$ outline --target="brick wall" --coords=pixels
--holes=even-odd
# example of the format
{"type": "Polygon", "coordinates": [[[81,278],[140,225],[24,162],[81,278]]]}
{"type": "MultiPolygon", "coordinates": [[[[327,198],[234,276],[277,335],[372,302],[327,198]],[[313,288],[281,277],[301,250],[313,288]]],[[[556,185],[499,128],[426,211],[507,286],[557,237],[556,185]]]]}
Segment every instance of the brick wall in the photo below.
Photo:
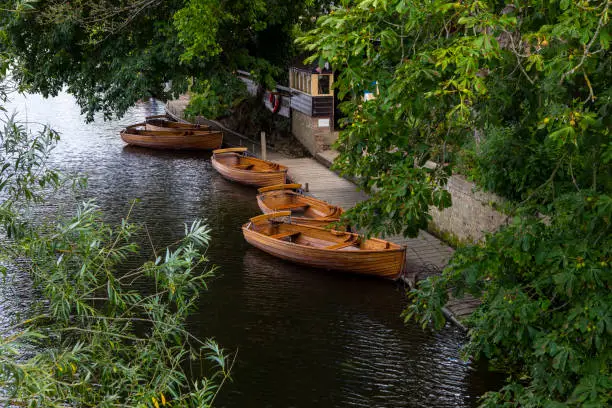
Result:
{"type": "Polygon", "coordinates": [[[503,199],[494,194],[477,191],[475,184],[467,180],[462,175],[453,175],[449,180],[447,187],[452,196],[452,207],[441,211],[433,208],[429,211],[433,218],[430,227],[433,232],[448,240],[457,242],[473,242],[481,240],[486,232],[493,232],[508,221],[508,217],[495,209],[494,205],[503,203],[503,199]]]}

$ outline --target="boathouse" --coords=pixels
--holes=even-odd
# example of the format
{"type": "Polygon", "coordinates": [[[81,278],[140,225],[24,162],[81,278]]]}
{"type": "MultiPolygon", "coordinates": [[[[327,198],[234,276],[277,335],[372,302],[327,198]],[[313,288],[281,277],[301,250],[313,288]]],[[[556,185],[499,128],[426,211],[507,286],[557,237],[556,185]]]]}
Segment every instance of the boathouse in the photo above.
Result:
{"type": "Polygon", "coordinates": [[[333,85],[334,81],[334,75],[328,63],[321,66],[317,64],[304,65],[298,59],[289,69],[289,87],[291,94],[291,127],[293,135],[314,155],[318,152],[329,149],[330,145],[337,139],[337,134],[334,130],[334,124],[335,102],[333,85]]]}
{"type": "MultiPolygon", "coordinates": [[[[321,66],[314,64],[307,65],[302,63],[305,56],[301,56],[288,69],[289,87],[279,85],[272,91],[265,91],[263,95],[263,102],[266,107],[276,114],[290,118],[291,122],[291,132],[304,146],[313,155],[328,149],[338,137],[335,127],[337,112],[336,107],[337,103],[333,87],[334,81],[334,74],[328,62],[321,66]]],[[[245,82],[248,92],[252,95],[257,95],[258,85],[252,81],[248,72],[242,71],[237,71],[238,77],[245,82]]]]}

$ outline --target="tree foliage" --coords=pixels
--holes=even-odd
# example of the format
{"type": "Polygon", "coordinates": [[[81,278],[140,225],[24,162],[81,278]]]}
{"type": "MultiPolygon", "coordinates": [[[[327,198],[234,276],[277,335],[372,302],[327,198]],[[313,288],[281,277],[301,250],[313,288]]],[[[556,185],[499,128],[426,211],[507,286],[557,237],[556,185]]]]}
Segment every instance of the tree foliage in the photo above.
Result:
{"type": "Polygon", "coordinates": [[[410,294],[414,301],[404,314],[406,319],[416,318],[425,325],[432,323],[439,328],[445,323],[440,311],[450,295],[462,297],[467,293],[482,299],[483,305],[469,318],[470,342],[464,350],[465,355],[475,358],[486,357],[495,367],[509,371],[511,382],[499,392],[489,394],[482,405],[487,407],[508,406],[534,407],[549,406],[608,406],[612,401],[610,392],[612,388],[611,373],[612,296],[610,289],[612,278],[612,237],[609,218],[612,213],[612,199],[607,195],[598,195],[592,191],[563,195],[550,205],[549,220],[526,213],[516,217],[513,224],[495,234],[488,236],[485,245],[471,246],[459,249],[442,276],[431,278],[410,294]]]}
{"type": "Polygon", "coordinates": [[[445,323],[441,310],[451,294],[458,298],[468,293],[481,299],[482,305],[468,321],[470,341],[465,350],[466,357],[486,357],[497,367],[510,373],[506,387],[483,398],[483,406],[533,407],[606,406],[610,404],[610,337],[612,330],[610,303],[612,143],[610,136],[612,62],[609,1],[564,1],[525,0],[509,2],[468,0],[458,1],[363,0],[341,2],[331,13],[318,19],[317,26],[299,41],[320,59],[330,61],[340,73],[336,83],[347,119],[336,146],[341,152],[335,166],[345,174],[355,177],[372,198],[349,212],[347,219],[372,232],[414,235],[429,222],[428,207],[443,208],[451,204],[444,186],[449,175],[457,169],[488,189],[513,199],[512,224],[478,244],[459,249],[442,275],[426,280],[410,294],[412,302],[403,317],[439,327],[445,323]],[[376,99],[364,101],[364,91],[377,92],[376,99]]]}
{"type": "Polygon", "coordinates": [[[529,1],[507,3],[488,1],[449,1],[366,0],[341,2],[341,6],[318,20],[317,27],[299,41],[319,58],[330,61],[340,71],[337,87],[340,96],[349,99],[342,105],[347,117],[337,145],[341,153],[336,165],[343,173],[359,178],[361,186],[373,197],[352,212],[351,220],[376,232],[414,234],[428,222],[427,206],[447,207],[451,201],[442,188],[454,166],[459,164],[483,186],[511,198],[526,199],[537,189],[540,201],[549,201],[561,192],[587,186],[599,191],[610,188],[610,170],[604,166],[601,156],[610,154],[611,60],[609,50],[609,2],[529,1]],[[380,91],[376,99],[363,102],[363,91],[380,91]],[[424,166],[428,161],[436,162],[438,167],[424,166]]]}
{"type": "MultiPolygon", "coordinates": [[[[78,103],[91,121],[94,112],[103,111],[107,116],[113,113],[122,114],[139,99],[154,96],[163,97],[187,90],[188,70],[198,68],[181,65],[177,62],[181,54],[181,49],[172,24],[172,17],[182,1],[133,1],[124,2],[115,1],[89,2],[67,2],[43,1],[32,3],[33,8],[17,12],[2,12],[0,16],[3,29],[2,46],[4,53],[11,58],[11,72],[21,88],[44,96],[55,95],[64,88],[76,97],[78,103]],[[126,6],[124,12],[122,4],[142,3],[142,9],[126,6]],[[173,88],[166,93],[164,83],[172,81],[173,88]]],[[[18,1],[3,1],[2,9],[14,9],[18,1]]]]}
{"type": "Polygon", "coordinates": [[[65,87],[76,97],[79,104],[91,121],[95,112],[102,111],[107,115],[123,113],[139,99],[151,97],[167,99],[186,92],[190,84],[194,84],[194,92],[215,103],[215,96],[210,97],[208,86],[215,95],[222,95],[229,75],[238,69],[250,71],[257,82],[272,88],[277,80],[287,76],[287,67],[297,51],[293,41],[295,27],[311,24],[308,16],[322,9],[324,2],[305,0],[287,2],[278,0],[236,1],[206,0],[109,0],[95,1],[85,0],[68,2],[49,0],[36,1],[8,0],[1,2],[0,20],[4,33],[0,38],[1,46],[11,58],[12,71],[23,89],[46,95],[54,95],[65,87]]]}

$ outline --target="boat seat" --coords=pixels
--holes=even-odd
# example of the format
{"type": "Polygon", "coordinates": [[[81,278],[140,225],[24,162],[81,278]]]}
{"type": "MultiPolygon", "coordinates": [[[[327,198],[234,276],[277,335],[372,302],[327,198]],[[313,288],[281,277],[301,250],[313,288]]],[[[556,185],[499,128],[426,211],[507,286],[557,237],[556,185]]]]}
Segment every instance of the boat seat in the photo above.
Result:
{"type": "Polygon", "coordinates": [[[351,240],[347,241],[335,244],[324,248],[325,249],[333,250],[340,249],[358,244],[359,242],[359,240],[351,240]]]}
{"type": "Polygon", "coordinates": [[[295,237],[301,233],[299,232],[292,231],[288,232],[285,232],[273,235],[268,236],[273,239],[281,239],[289,237],[295,237]]]}
{"type": "Polygon", "coordinates": [[[289,204],[276,207],[275,206],[275,210],[289,210],[293,209],[304,208],[305,209],[309,207],[309,204],[297,203],[295,204],[289,204]]]}
{"type": "Polygon", "coordinates": [[[232,167],[238,168],[236,169],[248,170],[252,169],[254,165],[252,164],[238,164],[232,167]]]}

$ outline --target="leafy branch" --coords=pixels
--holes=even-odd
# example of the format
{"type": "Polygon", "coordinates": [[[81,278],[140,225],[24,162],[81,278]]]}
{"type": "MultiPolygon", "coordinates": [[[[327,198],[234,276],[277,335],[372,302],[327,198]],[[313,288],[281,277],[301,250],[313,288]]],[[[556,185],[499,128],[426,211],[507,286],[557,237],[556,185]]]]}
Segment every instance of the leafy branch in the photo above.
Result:
{"type": "Polygon", "coordinates": [[[568,71],[563,73],[559,81],[561,85],[567,77],[574,74],[577,70],[581,68],[585,61],[588,56],[591,55],[590,49],[591,49],[599,35],[602,28],[609,23],[609,18],[608,11],[612,1],[604,0],[604,7],[600,14],[601,14],[595,30],[589,43],[584,46],[584,50],[580,62],[568,71]]]}

